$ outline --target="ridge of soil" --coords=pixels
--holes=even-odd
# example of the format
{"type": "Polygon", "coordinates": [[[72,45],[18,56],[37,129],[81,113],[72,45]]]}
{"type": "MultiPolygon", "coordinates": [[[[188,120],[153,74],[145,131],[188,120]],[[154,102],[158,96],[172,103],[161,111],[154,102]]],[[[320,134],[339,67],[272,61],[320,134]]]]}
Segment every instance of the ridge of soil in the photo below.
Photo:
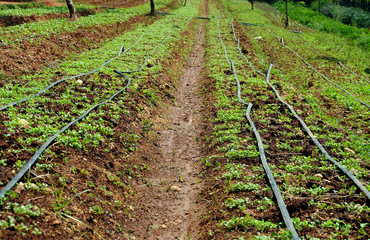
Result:
{"type": "MultiPolygon", "coordinates": [[[[118,22],[114,24],[77,29],[73,32],[65,32],[45,38],[37,39],[41,44],[35,44],[28,41],[23,41],[18,44],[11,44],[0,47],[0,54],[2,57],[0,64],[1,73],[0,74],[0,88],[10,82],[24,84],[18,77],[24,74],[31,75],[45,67],[53,67],[59,64],[65,58],[73,54],[78,54],[82,52],[100,47],[108,40],[120,35],[129,30],[134,28],[138,24],[148,25],[161,18],[159,16],[151,17],[143,15],[138,15],[125,22],[118,22]]],[[[169,8],[174,8],[178,0],[174,0],[166,7],[160,10],[166,11],[169,8]]]]}
{"type": "MultiPolygon", "coordinates": [[[[60,18],[69,18],[69,13],[65,12],[67,13],[53,13],[41,15],[21,16],[16,15],[3,17],[0,18],[0,27],[5,27],[18,25],[26,23],[39,22],[60,18]]],[[[78,17],[82,17],[95,14],[95,13],[100,12],[103,10],[99,8],[95,8],[95,9],[84,10],[82,11],[78,11],[77,14],[78,17]]]]}
{"type": "Polygon", "coordinates": [[[109,7],[119,7],[128,8],[138,6],[145,3],[149,1],[150,0],[123,0],[119,1],[113,0],[77,0],[74,2],[78,3],[96,5],[101,5],[109,7]]]}

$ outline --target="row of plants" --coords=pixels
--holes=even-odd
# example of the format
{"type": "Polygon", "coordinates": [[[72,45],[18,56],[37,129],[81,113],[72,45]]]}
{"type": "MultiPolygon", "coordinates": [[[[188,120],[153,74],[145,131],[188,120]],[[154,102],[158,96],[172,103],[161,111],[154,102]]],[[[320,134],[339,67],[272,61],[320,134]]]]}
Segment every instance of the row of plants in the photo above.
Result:
{"type": "MultiPolygon", "coordinates": [[[[39,15],[43,15],[53,13],[68,13],[68,9],[67,6],[55,6],[51,7],[45,6],[39,6],[41,7],[27,8],[22,8],[12,9],[0,10],[0,18],[8,16],[30,16],[34,15],[38,16],[39,15]]],[[[97,7],[93,5],[81,4],[77,4],[75,5],[76,11],[82,11],[92,9],[97,7]]]]}
{"type": "MultiPolygon", "coordinates": [[[[236,46],[229,23],[231,18],[226,18],[223,22],[222,38],[228,50],[227,54],[241,72],[238,76],[241,82],[243,90],[242,95],[246,101],[254,103],[253,119],[263,139],[269,162],[292,217],[294,225],[302,239],[330,238],[335,239],[353,236],[364,238],[369,230],[367,225],[369,210],[363,197],[348,179],[341,175],[319,152],[310,142],[302,131],[297,121],[293,120],[287,108],[278,103],[272,92],[267,87],[264,80],[248,69],[248,64],[239,65],[241,61],[236,46]],[[354,221],[350,216],[359,212],[362,216],[354,221]],[[347,209],[348,204],[356,207],[347,209]],[[337,194],[344,196],[336,199],[337,194]]],[[[245,111],[227,111],[237,100],[235,92],[235,79],[227,74],[229,66],[224,56],[223,48],[219,45],[212,53],[211,61],[218,61],[211,70],[209,76],[216,82],[215,105],[219,109],[217,119],[212,118],[206,122],[214,122],[212,137],[208,136],[208,140],[213,149],[217,149],[217,153],[204,159],[207,175],[212,176],[211,187],[203,196],[213,204],[205,216],[207,233],[215,239],[286,239],[289,235],[281,222],[271,222],[271,217],[278,221],[280,216],[272,199],[258,199],[267,195],[272,196],[268,187],[261,186],[261,180],[266,181],[262,167],[257,165],[259,161],[252,133],[243,120],[245,111]],[[218,229],[207,223],[219,220],[218,229]],[[256,177],[252,174],[259,170],[262,176],[256,177]],[[280,226],[280,231],[272,232],[280,226]],[[217,54],[221,55],[218,59],[214,59],[217,54]],[[241,195],[234,197],[235,192],[241,195]],[[220,88],[224,90],[218,94],[220,88]],[[233,89],[230,94],[228,88],[233,89]]],[[[357,177],[367,182],[367,167],[354,159],[352,154],[343,153],[341,143],[345,134],[340,130],[314,125],[310,117],[310,129],[332,143],[325,145],[348,169],[353,169],[353,172],[362,171],[357,177]],[[338,132],[333,134],[333,130],[338,132]]],[[[266,52],[258,52],[258,40],[255,46],[250,41],[244,45],[248,38],[242,33],[237,34],[242,40],[243,52],[249,55],[256,67],[266,69],[260,63],[268,60],[262,55],[266,52]],[[256,58],[261,56],[261,62],[256,58]]],[[[295,93],[285,100],[292,101],[298,113],[306,119],[309,117],[312,106],[301,100],[295,93]]],[[[244,12],[247,5],[238,1],[221,1],[228,8],[233,7],[239,11],[244,12]]],[[[224,16],[238,16],[238,21],[247,21],[239,18],[246,14],[237,14],[233,11],[229,12],[223,7],[224,16]]],[[[284,88],[282,80],[274,76],[274,84],[284,88]]],[[[250,18],[258,18],[256,13],[253,17],[248,14],[250,18]]],[[[239,25],[236,30],[241,31],[242,27],[239,25]]],[[[213,39],[218,35],[215,30],[213,39]]],[[[251,29],[246,35],[251,35],[251,29]]]]}
{"type": "MultiPolygon", "coordinates": [[[[367,107],[362,105],[333,85],[327,82],[320,76],[298,59],[296,55],[283,46],[276,36],[284,39],[283,41],[296,51],[311,64],[315,66],[319,71],[348,90],[359,94],[366,103],[368,93],[367,89],[368,83],[361,78],[355,76],[349,71],[343,68],[335,61],[330,61],[330,59],[323,57],[298,40],[296,36],[292,33],[274,25],[270,24],[263,28],[244,28],[245,34],[249,36],[250,43],[256,50],[258,60],[254,61],[255,65],[259,66],[264,70],[269,63],[269,61],[273,61],[275,65],[273,72],[284,79],[285,86],[283,86],[284,92],[283,97],[289,102],[292,97],[298,94],[303,102],[308,103],[312,106],[312,117],[306,120],[310,123],[314,123],[321,121],[336,128],[341,132],[346,132],[345,136],[346,140],[342,142],[342,152],[345,147],[352,149],[357,153],[361,160],[367,162],[368,156],[367,142],[369,132],[365,130],[367,125],[366,122],[369,112],[367,107]],[[261,36],[263,40],[254,39],[261,36]]],[[[336,41],[331,41],[334,37],[328,37],[326,41],[322,41],[318,32],[308,32],[298,36],[306,41],[312,46],[327,54],[328,57],[340,52],[331,52],[326,50],[338,46],[336,41]]],[[[351,65],[364,66],[360,56],[365,53],[360,49],[342,44],[341,60],[346,62],[350,60],[351,65]],[[349,59],[350,53],[353,58],[349,59]]],[[[252,18],[264,20],[263,11],[257,9],[248,15],[238,14],[240,21],[248,21],[252,18]]],[[[249,7],[231,4],[227,5],[233,12],[237,13],[249,7]]],[[[356,73],[361,76],[360,72],[356,73]]]]}
{"type": "MultiPolygon", "coordinates": [[[[0,29],[0,34],[2,43],[6,43],[13,40],[22,38],[34,35],[42,35],[46,34],[46,38],[51,34],[59,32],[72,32],[79,28],[86,28],[99,25],[109,25],[118,22],[124,22],[134,16],[146,14],[150,12],[150,8],[149,4],[143,4],[136,7],[128,8],[106,9],[100,13],[83,17],[80,17],[78,21],[72,22],[68,18],[60,19],[53,19],[48,21],[40,22],[27,23],[15,26],[12,26],[0,29]]],[[[169,4],[172,0],[159,0],[156,4],[156,8],[162,8],[169,4]]],[[[28,40],[33,42],[33,39],[28,40]]]]}
{"type": "MultiPolygon", "coordinates": [[[[285,236],[289,236],[279,215],[279,211],[273,199],[273,194],[270,188],[261,164],[258,159],[259,153],[256,147],[253,134],[250,130],[245,118],[245,109],[243,105],[238,104],[236,93],[236,84],[234,76],[230,72],[230,65],[226,59],[224,50],[219,38],[219,29],[221,38],[226,46],[228,59],[233,60],[238,70],[242,65],[242,59],[233,43],[228,41],[230,29],[228,28],[231,18],[216,18],[207,25],[207,47],[206,51],[207,83],[204,93],[211,91],[213,97],[204,101],[205,107],[213,109],[216,113],[205,114],[204,125],[210,132],[204,138],[204,149],[210,153],[202,160],[206,177],[205,185],[210,186],[203,190],[201,197],[209,202],[203,216],[203,233],[209,239],[258,239],[262,236],[275,235],[281,234],[285,236]]],[[[222,12],[226,13],[225,8],[221,12],[222,7],[219,1],[212,1],[208,8],[210,13],[220,17],[222,12]]],[[[245,87],[245,81],[260,82],[258,78],[248,74],[245,76],[238,76],[245,87]]]]}
{"type": "Polygon", "coordinates": [[[0,5],[0,10],[17,9],[21,9],[36,8],[43,7],[47,6],[43,3],[35,2],[29,2],[31,3],[14,4],[4,4],[0,5]]]}
{"type": "MultiPolygon", "coordinates": [[[[284,98],[294,106],[295,105],[299,108],[308,103],[309,107],[304,106],[304,107],[300,112],[306,119],[307,123],[317,125],[315,126],[310,126],[310,129],[317,132],[315,135],[326,148],[330,149],[330,154],[335,157],[348,169],[352,171],[358,178],[362,180],[365,185],[369,190],[367,174],[368,158],[367,154],[368,150],[365,149],[357,143],[353,144],[354,141],[362,141],[366,142],[368,137],[368,131],[358,131],[358,127],[361,123],[366,129],[366,123],[362,121],[364,116],[368,115],[368,109],[352,109],[354,113],[351,118],[352,124],[358,123],[358,126],[348,131],[343,130],[348,128],[348,121],[343,121],[334,123],[332,118],[338,118],[338,116],[325,116],[322,114],[311,114],[310,108],[314,111],[319,111],[323,108],[309,101],[304,101],[311,94],[306,91],[303,98],[293,99],[297,97],[297,91],[294,91],[294,93],[288,94],[283,93],[284,98]],[[353,134],[357,134],[356,138],[353,138],[353,134]],[[324,121],[326,125],[322,126],[324,121]],[[356,151],[351,150],[353,147],[356,151]],[[308,112],[305,115],[304,111],[308,112]]],[[[288,54],[284,54],[281,48],[275,47],[274,41],[269,41],[265,34],[264,41],[253,42],[257,45],[262,45],[262,47],[268,50],[263,52],[276,64],[283,60],[286,64],[280,70],[275,72],[280,76],[284,75],[284,79],[287,71],[291,70],[286,66],[293,66],[294,62],[295,61],[289,62],[289,58],[279,58],[278,54],[271,54],[271,51],[275,51],[288,57],[288,54]]],[[[257,30],[252,32],[257,32],[256,35],[249,30],[245,32],[252,40],[254,36],[259,36],[262,32],[257,30]]],[[[362,227],[363,226],[362,219],[357,224],[357,228],[359,235],[363,234],[362,227]]],[[[299,78],[295,78],[295,81],[290,80],[295,84],[295,88],[302,83],[297,84],[299,78]]],[[[347,183],[338,192],[343,192],[348,185],[347,183]]],[[[310,100],[315,98],[316,94],[312,94],[315,96],[310,96],[310,100]]],[[[288,146],[281,145],[279,146],[289,149],[288,146]]],[[[302,67],[299,67],[294,70],[302,70],[302,67]]],[[[275,85],[280,86],[281,80],[275,85]]],[[[294,69],[292,69],[292,76],[297,74],[293,73],[294,69]]],[[[241,4],[240,6],[236,6],[239,11],[241,6],[241,4]]],[[[289,82],[284,80],[284,85],[289,82]]],[[[347,84],[349,80],[345,78],[347,84]]],[[[349,196],[354,193],[349,192],[349,196]]],[[[365,220],[367,214],[364,214],[365,220]]],[[[359,80],[355,81],[359,84],[359,80]]],[[[347,204],[347,201],[342,204],[347,204]]]]}
{"type": "Polygon", "coordinates": [[[134,46],[100,71],[90,77],[80,77],[81,82],[74,80],[59,85],[40,97],[19,106],[14,107],[1,113],[2,125],[9,147],[1,151],[2,166],[1,183],[6,184],[5,174],[13,175],[46,139],[73,119],[80,115],[93,105],[104,100],[127,84],[127,80],[114,74],[113,70],[134,70],[140,67],[148,53],[153,52],[144,67],[143,71],[130,74],[131,84],[126,91],[116,97],[115,101],[92,112],[83,120],[72,127],[59,137],[55,144],[46,151],[31,171],[35,175],[48,177],[26,177],[22,192],[19,186],[8,194],[1,207],[4,212],[1,216],[4,228],[2,236],[28,236],[35,235],[34,228],[12,211],[5,209],[9,202],[23,204],[30,200],[47,214],[41,217],[33,216],[32,222],[39,222],[36,227],[42,236],[63,237],[77,235],[88,237],[94,234],[98,237],[113,238],[122,235],[123,224],[129,222],[134,209],[131,202],[135,200],[135,193],[131,186],[132,181],[137,179],[149,169],[148,165],[152,160],[150,156],[144,160],[137,157],[147,153],[139,152],[138,145],[151,135],[153,124],[149,118],[155,107],[160,107],[166,91],[172,88],[173,84],[166,74],[167,59],[182,36],[192,18],[192,12],[196,12],[198,1],[174,11],[182,17],[167,16],[151,25],[141,26],[109,42],[102,47],[71,58],[56,69],[48,69],[27,78],[30,84],[55,80],[65,75],[74,74],[93,69],[117,55],[123,44],[126,48],[134,46]],[[27,225],[27,229],[20,230],[4,222],[9,222],[6,216],[19,217],[14,226],[27,225]],[[65,226],[69,231],[60,232],[58,226],[65,226]],[[27,120],[27,125],[20,125],[19,119],[27,120]],[[85,179],[84,183],[74,181],[74,179],[85,179]],[[44,232],[51,228],[53,232],[44,232]],[[50,226],[53,221],[58,223],[50,226]]]}
{"type": "MultiPolygon", "coordinates": [[[[308,27],[325,32],[336,34],[343,37],[351,40],[358,46],[367,51],[369,51],[370,42],[370,38],[367,33],[367,29],[359,28],[341,23],[323,15],[322,13],[316,12],[299,4],[294,4],[289,2],[288,7],[289,17],[308,27]]],[[[280,1],[273,4],[280,12],[285,13],[285,2],[280,1]]]]}

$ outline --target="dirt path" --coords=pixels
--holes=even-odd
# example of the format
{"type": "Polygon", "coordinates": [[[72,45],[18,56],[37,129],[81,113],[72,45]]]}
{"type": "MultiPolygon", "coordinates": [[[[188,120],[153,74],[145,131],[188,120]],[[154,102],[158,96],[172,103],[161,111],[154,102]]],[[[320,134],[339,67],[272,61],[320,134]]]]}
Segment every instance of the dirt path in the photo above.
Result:
{"type": "Polygon", "coordinates": [[[196,224],[198,217],[201,212],[197,212],[199,208],[196,203],[197,194],[201,186],[197,177],[200,168],[199,164],[201,156],[199,146],[196,142],[200,132],[200,117],[197,111],[200,107],[200,100],[197,94],[204,65],[204,22],[198,30],[194,46],[187,64],[185,68],[184,73],[180,80],[177,99],[177,107],[172,108],[170,114],[170,121],[172,125],[170,129],[161,132],[161,147],[168,167],[171,166],[178,172],[170,175],[169,181],[173,182],[172,190],[174,198],[169,204],[170,218],[174,219],[177,226],[168,226],[169,230],[159,231],[157,237],[159,239],[189,239],[194,232],[194,239],[196,239],[196,224]],[[174,186],[182,188],[179,192],[174,186]]]}
{"type": "MultiPolygon", "coordinates": [[[[178,83],[178,91],[174,94],[176,101],[167,113],[167,122],[165,129],[158,132],[159,144],[158,148],[161,153],[159,165],[155,170],[152,169],[153,174],[148,180],[151,184],[151,189],[143,187],[140,200],[135,208],[137,214],[134,221],[136,225],[132,231],[134,236],[140,239],[156,239],[160,240],[175,239],[199,239],[199,220],[203,211],[202,203],[197,200],[198,194],[202,187],[199,174],[201,168],[200,163],[201,156],[200,147],[197,141],[201,132],[201,117],[198,111],[201,106],[201,99],[197,94],[200,85],[204,63],[205,20],[199,24],[195,38],[195,43],[191,51],[190,56],[178,83]]],[[[203,15],[207,15],[205,10],[203,15]]]]}

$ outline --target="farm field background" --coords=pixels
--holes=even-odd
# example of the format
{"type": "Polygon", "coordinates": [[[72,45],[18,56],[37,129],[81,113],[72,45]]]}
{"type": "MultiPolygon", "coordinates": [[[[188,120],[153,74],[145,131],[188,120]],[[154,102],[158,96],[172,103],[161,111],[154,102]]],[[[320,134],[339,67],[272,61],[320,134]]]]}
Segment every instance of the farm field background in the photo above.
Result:
{"type": "Polygon", "coordinates": [[[47,1],[0,6],[0,239],[344,239],[367,239],[370,232],[370,146],[369,142],[370,98],[370,38],[365,28],[345,25],[306,8],[303,3],[289,5],[293,12],[288,27],[284,27],[285,15],[280,3],[255,2],[253,11],[250,2],[243,0],[155,0],[156,16],[150,16],[150,1],[74,0],[79,19],[71,22],[65,2],[47,1]]]}

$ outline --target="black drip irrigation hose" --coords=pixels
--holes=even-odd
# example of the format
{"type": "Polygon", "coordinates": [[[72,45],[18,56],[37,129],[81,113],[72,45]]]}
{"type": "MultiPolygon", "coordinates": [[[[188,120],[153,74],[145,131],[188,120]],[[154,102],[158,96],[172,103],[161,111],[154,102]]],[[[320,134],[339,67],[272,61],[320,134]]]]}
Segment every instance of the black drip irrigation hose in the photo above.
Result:
{"type": "Polygon", "coordinates": [[[239,101],[247,107],[246,116],[252,128],[257,141],[260,157],[263,166],[277,202],[284,221],[287,227],[291,232],[294,240],[299,239],[298,234],[292,222],[291,218],[284,202],[283,198],[267,162],[261,137],[258,132],[250,116],[250,113],[253,105],[252,103],[248,103],[241,99],[241,89],[239,80],[236,74],[233,61],[230,61],[232,70],[237,83],[237,96],[239,101]]]}
{"type": "Polygon", "coordinates": [[[137,44],[145,33],[146,32],[144,32],[135,43],[125,50],[124,51],[124,46],[122,45],[118,55],[112,58],[97,68],[89,72],[62,79],[55,82],[46,87],[42,90],[37,93],[30,96],[17,101],[15,101],[5,106],[1,107],[0,106],[0,111],[4,110],[12,106],[14,106],[27,101],[28,100],[38,96],[57,85],[68,80],[70,80],[84,76],[90,75],[96,72],[102,68],[108,65],[114,60],[118,58],[122,53],[124,53],[128,52],[131,48],[137,44]]]}
{"type": "Polygon", "coordinates": [[[262,27],[266,26],[263,24],[263,25],[251,23],[239,22],[242,24],[246,26],[264,26],[262,27]]]}
{"type": "Polygon", "coordinates": [[[266,75],[255,68],[250,62],[247,57],[243,54],[241,49],[240,46],[240,39],[237,39],[236,36],[235,30],[234,28],[233,21],[232,19],[231,24],[230,22],[233,31],[234,39],[237,43],[237,45],[240,55],[244,58],[251,68],[252,70],[261,75],[265,77],[266,75]]]}
{"type": "Polygon", "coordinates": [[[113,10],[117,8],[111,7],[107,7],[103,6],[100,8],[104,9],[113,10]]]}
{"type": "MultiPolygon", "coordinates": [[[[343,64],[341,60],[337,58],[333,57],[338,63],[340,66],[349,71],[354,75],[357,77],[358,77],[370,83],[370,80],[368,80],[363,77],[358,75],[350,69],[344,65],[343,64]]],[[[321,52],[310,45],[305,41],[299,37],[295,35],[294,35],[296,38],[306,45],[315,52],[327,58],[330,58],[325,54],[321,53],[321,52]]]]}
{"type": "Polygon", "coordinates": [[[44,151],[46,149],[53,143],[55,139],[71,126],[85,117],[92,111],[102,105],[107,103],[117,96],[117,95],[121,93],[130,85],[131,81],[131,79],[126,75],[119,71],[115,70],[114,71],[114,72],[127,79],[128,83],[119,91],[114,94],[107,100],[101,103],[95,105],[89,109],[83,114],[79,117],[72,121],[47,140],[36,152],[33,156],[25,165],[16,175],[0,192],[0,199],[4,197],[7,191],[11,190],[14,186],[30,169],[35,162],[41,155],[44,151]]]}
{"type": "Polygon", "coordinates": [[[60,31],[56,31],[58,32],[47,33],[49,34],[35,35],[26,37],[12,41],[1,44],[0,43],[0,47],[5,46],[11,44],[12,44],[23,41],[29,39],[41,37],[50,35],[54,35],[62,32],[60,31]]]}
{"type": "MultiPolygon", "coordinates": [[[[156,15],[178,15],[176,14],[171,13],[159,12],[155,12],[156,15]]],[[[193,18],[201,19],[210,20],[212,19],[207,17],[202,17],[198,16],[193,18]]],[[[178,16],[182,16],[184,15],[180,15],[178,16]]]]}
{"type": "Polygon", "coordinates": [[[325,157],[344,173],[353,181],[358,188],[360,188],[367,198],[370,200],[370,193],[358,179],[342,165],[333,159],[315,137],[306,124],[298,115],[293,108],[293,107],[283,100],[274,86],[269,82],[269,78],[270,74],[273,64],[271,64],[268,71],[266,78],[266,83],[272,88],[280,102],[281,102],[286,105],[294,116],[300,123],[311,139],[325,156],[325,157]]]}
{"type": "Polygon", "coordinates": [[[128,73],[126,74],[135,73],[141,71],[142,71],[142,70],[146,64],[147,61],[156,50],[158,48],[165,42],[170,35],[171,33],[171,31],[169,31],[168,35],[163,39],[161,43],[156,46],[147,56],[144,60],[144,61],[140,68],[139,68],[135,70],[129,71],[125,71],[121,73],[128,73]]]}
{"type": "Polygon", "coordinates": [[[325,80],[331,83],[337,87],[339,88],[350,96],[354,99],[362,104],[367,107],[370,108],[370,105],[357,98],[353,95],[350,93],[345,89],[338,84],[334,82],[329,79],[324,75],[318,71],[310,64],[304,59],[296,52],[284,43],[284,42],[283,38],[280,39],[279,37],[274,34],[282,44],[284,46],[290,50],[292,52],[299,58],[309,67],[322,77],[325,80]]]}
{"type": "Polygon", "coordinates": [[[292,239],[299,240],[298,234],[293,224],[288,211],[285,204],[282,196],[276,182],[270,169],[268,165],[264,151],[262,140],[254,124],[254,123],[250,117],[250,112],[252,108],[253,104],[245,102],[241,97],[241,88],[239,79],[237,77],[233,61],[229,60],[226,51],[226,47],[224,44],[220,35],[219,20],[218,22],[219,38],[222,45],[225,51],[226,60],[228,61],[233,72],[234,77],[237,83],[237,96],[239,101],[247,107],[246,116],[252,128],[257,141],[260,157],[263,166],[276,199],[281,213],[284,221],[288,229],[292,234],[292,239]]]}
{"type": "MultiPolygon", "coordinates": [[[[239,47],[239,39],[237,40],[238,44],[239,52],[249,64],[253,70],[261,74],[261,75],[266,76],[266,83],[272,88],[280,102],[281,102],[286,105],[294,116],[300,123],[311,139],[319,148],[320,150],[328,159],[331,162],[350,178],[355,184],[358,188],[360,188],[369,200],[370,200],[370,193],[358,180],[358,179],[343,166],[333,159],[327,152],[320,143],[314,136],[306,124],[303,119],[300,118],[291,105],[290,105],[281,98],[278,92],[274,86],[269,82],[270,74],[273,64],[270,65],[267,75],[264,74],[255,69],[252,65],[244,55],[239,47]]],[[[231,21],[231,24],[233,31],[235,30],[231,21]]],[[[234,36],[235,36],[235,32],[234,31],[234,36]]],[[[236,39],[235,37],[233,38],[236,39]]]]}
{"type": "Polygon", "coordinates": [[[218,37],[223,47],[226,59],[229,65],[231,65],[229,58],[228,58],[226,46],[225,46],[221,37],[220,26],[219,24],[220,20],[220,16],[218,19],[218,37]]]}

